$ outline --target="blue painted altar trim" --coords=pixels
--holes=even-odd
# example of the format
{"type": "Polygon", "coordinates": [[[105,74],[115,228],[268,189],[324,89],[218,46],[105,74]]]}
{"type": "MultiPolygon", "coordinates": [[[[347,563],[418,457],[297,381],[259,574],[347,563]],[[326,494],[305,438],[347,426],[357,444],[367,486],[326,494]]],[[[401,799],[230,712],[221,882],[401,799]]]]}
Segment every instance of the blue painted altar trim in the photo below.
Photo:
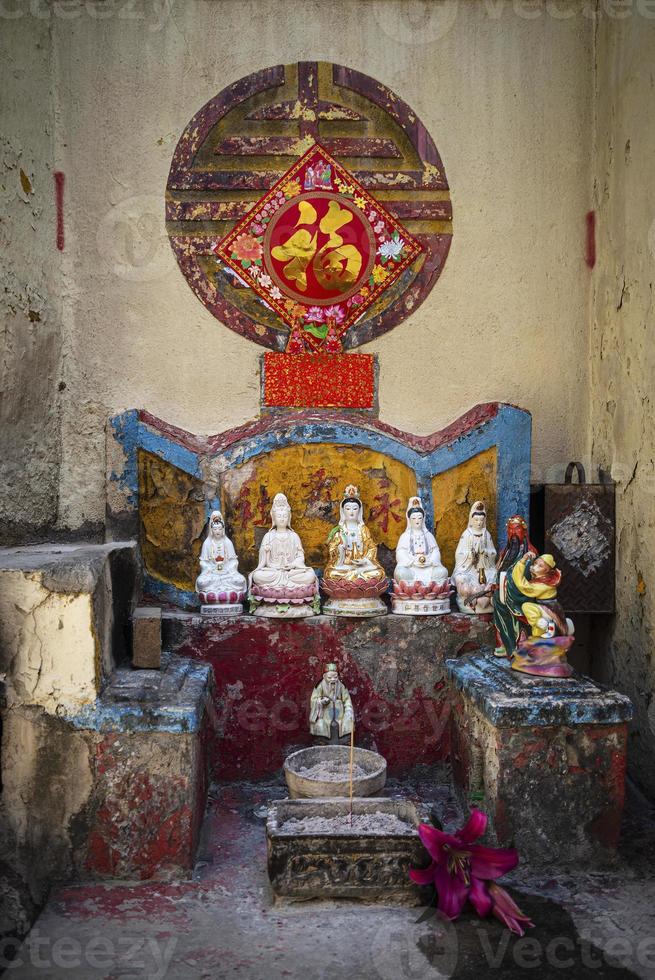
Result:
{"type": "Polygon", "coordinates": [[[416,469],[424,457],[399,441],[383,433],[360,426],[343,423],[326,423],[318,422],[292,426],[288,425],[250,437],[217,455],[226,460],[230,466],[239,465],[263,454],[291,445],[324,443],[363,447],[385,454],[405,464],[411,468],[416,469]]]}
{"type": "Polygon", "coordinates": [[[110,424],[113,430],[115,440],[121,445],[124,455],[124,464],[121,473],[112,472],[108,479],[118,482],[121,490],[126,491],[128,504],[136,509],[138,505],[138,470],[137,459],[138,437],[138,413],[135,409],[110,418],[110,424]]]}
{"type": "Polygon", "coordinates": [[[206,697],[211,685],[211,667],[207,664],[163,652],[161,670],[136,670],[131,667],[119,667],[108,680],[106,688],[93,704],[85,705],[77,711],[70,711],[61,716],[75,729],[100,732],[172,732],[179,734],[198,732],[202,724],[206,708],[206,697]],[[157,688],[158,683],[161,690],[165,680],[166,693],[162,694],[157,688]]]}
{"type": "MultiPolygon", "coordinates": [[[[217,455],[231,465],[240,465],[263,454],[291,445],[324,443],[363,447],[385,454],[413,469],[419,476],[428,479],[445,471],[496,445],[501,440],[528,439],[527,456],[529,460],[530,415],[522,410],[503,405],[499,407],[497,415],[447,444],[427,453],[421,453],[386,434],[360,426],[343,423],[308,423],[292,427],[286,426],[248,438],[217,455]]],[[[520,459],[526,454],[519,453],[520,459]]]]}
{"type": "Polygon", "coordinates": [[[164,732],[182,734],[198,732],[201,725],[203,710],[197,707],[167,709],[164,707],[157,709],[147,706],[145,710],[137,705],[121,704],[104,704],[99,701],[95,705],[86,707],[78,713],[63,715],[64,719],[76,729],[95,731],[106,733],[143,732],[164,732]]]}
{"type": "Polygon", "coordinates": [[[434,503],[432,495],[431,478],[426,474],[416,473],[417,483],[417,494],[421,499],[425,513],[425,520],[428,527],[434,528],[434,503]]]}
{"type": "Polygon", "coordinates": [[[208,521],[213,511],[218,510],[222,512],[222,505],[219,497],[214,497],[205,502],[205,512],[208,521]]]}
{"type": "Polygon", "coordinates": [[[496,658],[491,654],[477,654],[456,660],[447,660],[444,665],[450,681],[480,712],[494,726],[503,728],[542,727],[557,725],[620,724],[630,720],[633,713],[632,703],[627,696],[605,688],[583,675],[574,674],[571,678],[546,678],[527,675],[510,669],[508,660],[496,658]]]}
{"type": "Polygon", "coordinates": [[[197,478],[201,478],[201,472],[198,455],[185,447],[172,441],[163,435],[154,431],[147,424],[138,421],[138,444],[140,448],[170,463],[191,476],[197,478]]]}
{"type": "Polygon", "coordinates": [[[118,481],[121,486],[129,492],[131,504],[138,502],[138,450],[142,449],[173,465],[189,475],[198,479],[202,478],[199,455],[154,430],[145,423],[139,420],[137,410],[131,410],[109,419],[116,439],[122,447],[125,455],[124,470],[120,473],[112,473],[110,479],[118,481]]]}
{"type": "Polygon", "coordinates": [[[65,713],[62,717],[75,729],[111,733],[140,732],[164,732],[180,734],[197,733],[202,725],[206,708],[206,695],[211,682],[211,667],[207,664],[163,654],[162,671],[135,671],[130,668],[119,668],[111,677],[106,691],[92,704],[83,706],[78,711],[65,713]],[[136,682],[137,689],[141,679],[145,680],[147,674],[155,675],[158,680],[165,676],[181,692],[177,695],[164,694],[160,700],[140,699],[137,693],[133,698],[123,696],[118,701],[116,688],[124,677],[136,682]]]}
{"type": "Polygon", "coordinates": [[[496,420],[497,472],[497,535],[499,548],[507,544],[506,524],[508,519],[515,514],[521,514],[529,525],[530,509],[531,443],[532,421],[530,414],[504,405],[496,420]]]}
{"type": "Polygon", "coordinates": [[[159,599],[163,602],[172,604],[185,609],[199,611],[199,599],[197,593],[190,591],[181,589],[174,585],[156,578],[146,572],[144,575],[144,592],[153,597],[159,599]]]}
{"type": "Polygon", "coordinates": [[[497,451],[497,535],[500,548],[506,543],[506,521],[517,512],[529,520],[531,449],[531,417],[529,413],[509,405],[500,405],[497,414],[451,442],[425,454],[419,452],[388,435],[360,426],[341,423],[309,423],[294,427],[287,426],[247,439],[219,455],[230,466],[236,466],[267,453],[290,445],[331,443],[368,448],[386,455],[404,464],[414,471],[417,479],[417,489],[425,504],[428,522],[434,525],[434,504],[431,487],[432,478],[494,447],[497,451]]]}

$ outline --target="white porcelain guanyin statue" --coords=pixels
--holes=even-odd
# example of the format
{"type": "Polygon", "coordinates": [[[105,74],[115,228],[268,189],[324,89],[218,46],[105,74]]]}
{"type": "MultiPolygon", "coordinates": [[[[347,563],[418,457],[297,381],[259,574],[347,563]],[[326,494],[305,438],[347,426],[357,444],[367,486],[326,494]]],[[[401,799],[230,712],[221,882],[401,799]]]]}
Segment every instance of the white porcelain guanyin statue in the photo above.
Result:
{"type": "Polygon", "coordinates": [[[492,613],[492,595],[478,595],[489,585],[495,583],[497,575],[496,564],[496,550],[491,536],[486,527],[487,516],[485,502],[476,500],[470,509],[468,527],[462,534],[456,552],[456,563],[453,575],[453,580],[457,590],[457,603],[461,612],[472,614],[492,613]]]}
{"type": "Polygon", "coordinates": [[[435,615],[449,612],[451,588],[446,567],[442,564],[440,552],[436,539],[425,525],[425,513],[420,497],[411,497],[406,512],[407,528],[401,535],[396,548],[396,567],[394,571],[394,588],[392,596],[392,608],[394,613],[416,615],[435,615]]]}
{"type": "Polygon", "coordinates": [[[210,515],[207,536],[202,546],[199,562],[201,571],[196,581],[196,591],[199,595],[203,613],[215,615],[239,615],[242,611],[240,603],[245,599],[247,583],[245,578],[238,570],[238,558],[231,540],[225,535],[225,523],[222,513],[215,509],[210,515]]]}
{"type": "Polygon", "coordinates": [[[287,618],[313,615],[319,612],[318,584],[314,570],[306,565],[302,544],[298,535],[291,527],[291,509],[286,496],[281,493],[276,493],[271,509],[272,527],[264,536],[260,549],[258,566],[249,577],[249,600],[251,612],[256,616],[281,617],[287,618]]]}

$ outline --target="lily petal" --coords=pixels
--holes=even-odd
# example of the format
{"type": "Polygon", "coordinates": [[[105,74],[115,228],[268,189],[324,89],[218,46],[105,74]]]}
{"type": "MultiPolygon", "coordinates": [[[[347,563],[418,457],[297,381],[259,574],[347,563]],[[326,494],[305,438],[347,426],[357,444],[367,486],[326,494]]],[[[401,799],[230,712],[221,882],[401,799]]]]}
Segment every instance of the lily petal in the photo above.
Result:
{"type": "Polygon", "coordinates": [[[443,847],[446,843],[452,848],[456,850],[461,849],[461,845],[458,839],[439,830],[427,824],[419,824],[418,831],[420,839],[432,858],[439,863],[442,863],[445,859],[443,851],[443,847]]]}
{"type": "Polygon", "coordinates": [[[514,869],[519,864],[519,855],[515,849],[509,849],[491,848],[480,845],[473,844],[468,846],[471,856],[471,871],[473,876],[485,880],[493,880],[514,869]]]}
{"type": "Polygon", "coordinates": [[[446,868],[439,865],[435,868],[434,879],[438,895],[438,909],[448,918],[452,920],[457,919],[462,911],[470,888],[457,877],[451,877],[446,868]]]}
{"type": "Polygon", "coordinates": [[[489,895],[485,882],[477,878],[473,878],[468,898],[471,903],[480,917],[486,917],[492,909],[493,903],[489,895]]]}
{"type": "Polygon", "coordinates": [[[502,888],[492,882],[488,887],[493,904],[492,913],[509,929],[520,936],[524,936],[524,929],[534,927],[534,923],[518,907],[509,894],[502,888]]]}
{"type": "Polygon", "coordinates": [[[472,843],[484,834],[487,826],[488,819],[486,814],[480,810],[473,808],[465,825],[457,834],[461,841],[465,843],[472,843]]]}
{"type": "Polygon", "coordinates": [[[429,867],[425,869],[420,869],[410,868],[409,873],[411,880],[420,885],[426,885],[434,883],[435,871],[437,865],[435,861],[432,861],[429,867]]]}

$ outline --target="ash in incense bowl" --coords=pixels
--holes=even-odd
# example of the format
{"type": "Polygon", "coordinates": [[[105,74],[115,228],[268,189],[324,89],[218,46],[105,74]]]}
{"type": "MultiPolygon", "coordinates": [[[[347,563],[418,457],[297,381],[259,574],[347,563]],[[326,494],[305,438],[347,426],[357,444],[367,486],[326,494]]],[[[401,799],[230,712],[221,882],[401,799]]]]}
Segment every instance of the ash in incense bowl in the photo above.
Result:
{"type": "MultiPolygon", "coordinates": [[[[291,799],[350,797],[350,748],[346,746],[326,745],[302,749],[288,756],[284,764],[284,772],[291,799]]],[[[362,797],[374,795],[384,787],[386,780],[386,760],[376,752],[356,747],[353,754],[353,797],[362,797]]]]}
{"type": "MultiPolygon", "coordinates": [[[[317,763],[307,768],[301,768],[297,770],[298,775],[305,779],[335,782],[342,782],[349,781],[350,777],[350,766],[335,760],[329,760],[317,763]]],[[[352,772],[353,780],[367,777],[369,774],[363,767],[355,762],[352,767],[352,772]]]]}
{"type": "Polygon", "coordinates": [[[371,834],[415,834],[415,828],[394,813],[386,813],[379,810],[364,813],[353,813],[352,820],[349,814],[344,814],[332,816],[310,816],[302,818],[292,818],[281,824],[280,831],[284,833],[322,835],[332,835],[336,833],[371,834]]]}

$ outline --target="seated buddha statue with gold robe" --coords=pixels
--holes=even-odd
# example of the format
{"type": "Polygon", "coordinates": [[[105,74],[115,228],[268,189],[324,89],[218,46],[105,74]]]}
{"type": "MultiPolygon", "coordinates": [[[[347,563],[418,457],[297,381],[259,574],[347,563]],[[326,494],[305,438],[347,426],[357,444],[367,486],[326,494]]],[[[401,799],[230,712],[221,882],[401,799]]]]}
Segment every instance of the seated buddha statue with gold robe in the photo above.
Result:
{"type": "Polygon", "coordinates": [[[328,599],[323,611],[328,614],[365,616],[386,613],[386,607],[379,597],[388,590],[389,582],[383,568],[377,559],[377,548],[364,522],[362,501],[355,486],[349,485],[346,489],[340,507],[340,522],[330,531],[327,541],[329,559],[323,574],[322,588],[328,599]]]}

